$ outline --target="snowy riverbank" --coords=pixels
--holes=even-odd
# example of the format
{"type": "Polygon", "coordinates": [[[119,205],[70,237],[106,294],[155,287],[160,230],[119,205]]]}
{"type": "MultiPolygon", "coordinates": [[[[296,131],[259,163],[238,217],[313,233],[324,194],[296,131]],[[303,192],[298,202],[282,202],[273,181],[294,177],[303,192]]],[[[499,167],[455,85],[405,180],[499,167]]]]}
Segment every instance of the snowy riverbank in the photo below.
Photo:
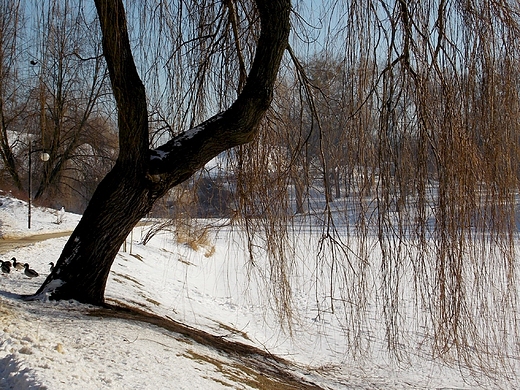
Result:
{"type": "MultiPolygon", "coordinates": [[[[303,290],[298,292],[299,320],[291,335],[281,330],[260,293],[261,284],[249,279],[238,248],[230,244],[233,231],[222,232],[211,238],[210,247],[197,250],[173,241],[171,233],[158,234],[145,246],[139,243],[146,227],[134,229],[131,250],[121,251],[113,266],[106,293],[109,302],[125,304],[173,321],[187,325],[187,329],[198,329],[209,335],[205,340],[177,332],[168,326],[158,326],[135,318],[124,318],[73,302],[22,302],[15,295],[35,292],[48,273],[48,262],[57,260],[67,236],[1,248],[0,259],[7,260],[14,256],[41,274],[32,280],[18,270],[0,278],[0,389],[251,389],[283,389],[284,381],[268,370],[285,369],[287,381],[301,379],[301,387],[313,384],[326,389],[432,389],[515,388],[515,382],[476,377],[455,363],[450,367],[418,352],[409,354],[408,361],[397,363],[382,352],[351,360],[342,332],[330,316],[319,322],[303,290]],[[289,367],[266,362],[263,356],[232,354],[210,341],[212,336],[230,342],[237,342],[280,357],[293,364],[289,367]]],[[[26,202],[2,197],[0,209],[1,233],[5,243],[12,238],[72,230],[80,217],[67,212],[61,224],[56,223],[56,210],[34,208],[31,231],[26,226],[26,202]]]]}

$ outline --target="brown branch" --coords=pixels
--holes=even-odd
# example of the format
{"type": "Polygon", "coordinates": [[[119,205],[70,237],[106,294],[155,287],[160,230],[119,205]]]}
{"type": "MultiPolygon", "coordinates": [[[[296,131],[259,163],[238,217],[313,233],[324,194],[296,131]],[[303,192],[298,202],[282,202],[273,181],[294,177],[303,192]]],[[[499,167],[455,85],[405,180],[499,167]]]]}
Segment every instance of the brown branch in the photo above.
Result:
{"type": "Polygon", "coordinates": [[[118,110],[119,136],[120,149],[118,161],[127,166],[134,166],[136,170],[128,170],[140,174],[144,174],[147,164],[149,143],[148,142],[148,123],[147,106],[145,90],[136,68],[131,51],[124,8],[122,0],[95,0],[97,10],[103,35],[103,49],[118,110]]]}
{"type": "Polygon", "coordinates": [[[214,157],[228,149],[251,141],[256,134],[258,126],[269,106],[273,96],[273,90],[281,60],[288,44],[288,38],[290,27],[289,19],[291,6],[289,0],[269,1],[271,2],[256,1],[261,21],[261,31],[254,60],[246,83],[242,92],[230,108],[224,112],[216,115],[203,123],[181,134],[152,152],[149,173],[159,179],[164,180],[170,185],[174,185],[182,181],[214,157]],[[163,175],[160,179],[157,175],[163,175]]]}
{"type": "Polygon", "coordinates": [[[232,27],[233,35],[238,57],[239,65],[239,78],[238,91],[240,92],[245,82],[247,77],[247,73],[240,43],[240,39],[238,31],[238,27],[237,14],[233,0],[229,0],[225,2],[225,3],[229,10],[229,21],[232,27]]]}

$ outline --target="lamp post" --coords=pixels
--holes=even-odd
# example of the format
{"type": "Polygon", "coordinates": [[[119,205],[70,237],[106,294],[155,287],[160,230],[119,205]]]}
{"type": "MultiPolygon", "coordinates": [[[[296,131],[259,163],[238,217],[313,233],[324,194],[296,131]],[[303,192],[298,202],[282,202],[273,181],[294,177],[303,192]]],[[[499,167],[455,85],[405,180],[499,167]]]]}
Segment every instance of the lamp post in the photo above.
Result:
{"type": "Polygon", "coordinates": [[[45,152],[41,149],[33,150],[33,145],[34,141],[29,142],[28,165],[28,229],[32,228],[31,227],[31,215],[32,193],[32,152],[42,152],[40,156],[41,160],[45,162],[49,160],[50,156],[49,154],[45,152]]]}

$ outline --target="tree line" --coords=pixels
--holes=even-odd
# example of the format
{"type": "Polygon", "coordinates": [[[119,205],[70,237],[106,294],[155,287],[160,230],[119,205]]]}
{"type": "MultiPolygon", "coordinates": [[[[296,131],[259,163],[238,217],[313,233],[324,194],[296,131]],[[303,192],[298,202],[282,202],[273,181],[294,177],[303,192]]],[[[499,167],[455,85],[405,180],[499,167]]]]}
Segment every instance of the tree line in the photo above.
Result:
{"type": "Polygon", "coordinates": [[[82,9],[77,8],[75,2],[67,1],[42,2],[2,1],[0,5],[1,9],[0,34],[2,38],[0,44],[0,155],[2,163],[1,179],[4,190],[9,190],[23,198],[28,197],[28,154],[31,146],[34,153],[32,171],[34,199],[56,207],[63,205],[70,210],[79,211],[83,210],[94,189],[113,163],[117,150],[117,138],[114,119],[114,106],[108,83],[108,76],[102,55],[99,30],[92,11],[88,14],[82,9]],[[43,152],[48,153],[49,160],[44,162],[36,156],[43,152]]]}

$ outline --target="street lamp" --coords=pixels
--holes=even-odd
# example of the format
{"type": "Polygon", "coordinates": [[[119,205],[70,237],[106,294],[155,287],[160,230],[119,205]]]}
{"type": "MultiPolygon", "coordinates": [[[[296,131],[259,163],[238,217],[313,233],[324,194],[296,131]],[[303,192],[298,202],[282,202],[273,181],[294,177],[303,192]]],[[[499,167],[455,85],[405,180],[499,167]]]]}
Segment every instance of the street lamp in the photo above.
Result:
{"type": "Polygon", "coordinates": [[[50,155],[41,149],[33,150],[33,145],[34,141],[31,142],[29,142],[28,165],[28,222],[28,229],[32,228],[31,227],[31,215],[32,193],[32,153],[37,152],[41,152],[40,159],[45,162],[50,159],[50,155]]]}

